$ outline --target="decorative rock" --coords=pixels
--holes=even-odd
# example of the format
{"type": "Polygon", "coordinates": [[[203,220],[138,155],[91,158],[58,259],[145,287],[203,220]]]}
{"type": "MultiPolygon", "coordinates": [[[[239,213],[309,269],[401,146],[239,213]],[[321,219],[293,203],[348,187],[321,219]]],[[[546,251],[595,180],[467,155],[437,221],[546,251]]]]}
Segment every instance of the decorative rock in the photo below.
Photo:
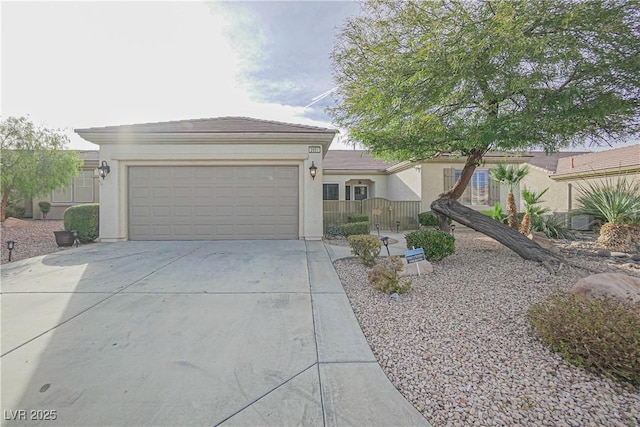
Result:
{"type": "Polygon", "coordinates": [[[620,273],[599,273],[578,280],[569,292],[575,295],[580,295],[592,298],[598,296],[612,296],[624,300],[629,298],[635,302],[640,301],[640,278],[620,273]]]}
{"type": "Polygon", "coordinates": [[[611,252],[610,256],[613,257],[621,258],[625,258],[629,256],[626,253],[622,252],[611,252]]]}
{"type": "Polygon", "coordinates": [[[418,275],[418,266],[419,268],[420,275],[425,274],[433,273],[433,267],[429,261],[420,261],[416,263],[408,264],[405,258],[402,258],[403,266],[403,275],[408,276],[414,275],[418,275]]]}
{"type": "Polygon", "coordinates": [[[18,227],[24,227],[28,225],[28,223],[27,222],[16,218],[10,217],[9,217],[5,219],[5,220],[2,224],[2,226],[7,228],[18,227]]]}
{"type": "Polygon", "coordinates": [[[398,294],[394,292],[390,296],[391,299],[394,300],[394,301],[399,299],[399,294],[398,294]]]}
{"type": "Polygon", "coordinates": [[[640,254],[632,254],[631,256],[630,254],[630,259],[634,261],[640,261],[640,254]]]}
{"type": "Polygon", "coordinates": [[[601,249],[597,251],[597,255],[600,257],[607,257],[611,256],[611,251],[610,251],[606,249],[601,249]]]}

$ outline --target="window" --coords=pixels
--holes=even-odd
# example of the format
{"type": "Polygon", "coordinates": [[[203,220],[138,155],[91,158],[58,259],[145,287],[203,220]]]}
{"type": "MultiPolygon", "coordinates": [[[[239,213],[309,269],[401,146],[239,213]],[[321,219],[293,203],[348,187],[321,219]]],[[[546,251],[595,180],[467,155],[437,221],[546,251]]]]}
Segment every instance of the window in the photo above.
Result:
{"type": "MultiPolygon", "coordinates": [[[[459,200],[462,204],[474,206],[489,206],[489,177],[488,170],[476,170],[473,175],[467,187],[459,200]]],[[[455,180],[457,181],[461,174],[462,170],[455,170],[455,180]]]]}
{"type": "Polygon", "coordinates": [[[72,178],[72,183],[52,192],[52,203],[85,203],[94,201],[93,185],[94,175],[92,170],[90,171],[81,171],[79,176],[72,178]]]}
{"type": "Polygon", "coordinates": [[[357,200],[363,200],[367,199],[368,187],[366,186],[354,186],[354,199],[357,200]]]}
{"type": "Polygon", "coordinates": [[[323,200],[339,200],[339,184],[323,184],[323,200]]]}
{"type": "Polygon", "coordinates": [[[351,200],[351,186],[349,185],[345,185],[345,200],[351,200]]]}

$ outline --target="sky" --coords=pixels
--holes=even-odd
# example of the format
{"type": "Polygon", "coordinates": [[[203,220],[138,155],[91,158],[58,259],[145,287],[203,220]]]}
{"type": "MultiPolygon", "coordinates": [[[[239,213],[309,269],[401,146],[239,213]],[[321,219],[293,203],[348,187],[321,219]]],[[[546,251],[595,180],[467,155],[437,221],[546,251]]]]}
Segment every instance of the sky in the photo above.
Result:
{"type": "MultiPolygon", "coordinates": [[[[35,124],[64,130],[70,139],[70,149],[99,149],[96,145],[85,141],[73,132],[73,128],[80,128],[228,116],[241,116],[334,128],[324,109],[332,102],[331,96],[313,103],[315,97],[334,88],[329,55],[332,49],[335,35],[347,17],[358,14],[359,3],[347,1],[220,2],[216,1],[172,2],[56,2],[1,2],[1,117],[28,115],[35,124]]],[[[334,142],[332,148],[348,148],[334,142]]]]}

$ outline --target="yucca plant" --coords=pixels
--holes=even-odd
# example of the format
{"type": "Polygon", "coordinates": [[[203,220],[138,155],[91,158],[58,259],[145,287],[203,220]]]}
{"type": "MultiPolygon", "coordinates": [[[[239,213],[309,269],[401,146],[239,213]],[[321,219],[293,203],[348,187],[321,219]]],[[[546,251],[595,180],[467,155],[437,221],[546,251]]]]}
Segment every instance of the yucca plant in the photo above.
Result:
{"type": "Polygon", "coordinates": [[[541,201],[542,196],[550,189],[548,188],[539,193],[524,187],[521,193],[525,206],[525,213],[520,228],[520,232],[525,235],[529,234],[531,219],[532,216],[539,216],[549,211],[549,209],[539,205],[541,201]]]}
{"type": "Polygon", "coordinates": [[[537,215],[531,216],[530,227],[530,231],[543,232],[548,238],[557,239],[570,239],[574,237],[574,235],[570,228],[566,226],[565,222],[560,218],[550,214],[546,215],[537,215]]]}
{"type": "Polygon", "coordinates": [[[520,167],[512,165],[506,166],[503,164],[498,164],[497,167],[490,169],[489,173],[492,180],[508,185],[507,205],[508,225],[517,231],[519,223],[517,213],[517,208],[513,191],[514,186],[522,180],[527,175],[529,170],[528,166],[520,167]]]}
{"type": "Polygon", "coordinates": [[[594,181],[578,186],[579,197],[577,202],[582,206],[577,210],[578,214],[592,215],[603,222],[598,240],[601,245],[607,248],[617,250],[629,250],[632,243],[634,230],[640,223],[640,183],[622,176],[614,180],[608,177],[602,181],[594,181]]]}

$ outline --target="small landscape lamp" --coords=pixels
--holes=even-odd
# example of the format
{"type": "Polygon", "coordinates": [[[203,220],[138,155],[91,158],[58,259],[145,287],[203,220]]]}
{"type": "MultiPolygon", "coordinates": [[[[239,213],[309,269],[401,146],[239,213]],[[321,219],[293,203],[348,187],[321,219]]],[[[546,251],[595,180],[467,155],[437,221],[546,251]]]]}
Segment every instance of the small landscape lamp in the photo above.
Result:
{"type": "Polygon", "coordinates": [[[396,232],[399,233],[399,231],[400,221],[396,221],[395,226],[396,224],[396,232]]]}
{"type": "Polygon", "coordinates": [[[77,230],[71,230],[71,232],[74,238],[74,242],[76,246],[77,248],[79,244],[78,237],[77,239],[78,234],[77,230]]]}
{"type": "Polygon", "coordinates": [[[378,236],[380,237],[380,225],[379,223],[375,223],[375,227],[377,231],[378,236]]]}
{"type": "Polygon", "coordinates": [[[106,177],[110,172],[110,167],[107,163],[107,162],[103,160],[98,168],[99,176],[104,180],[106,177]]]}
{"type": "Polygon", "coordinates": [[[9,241],[6,241],[7,248],[9,252],[8,259],[9,263],[11,261],[12,253],[13,248],[14,250],[15,244],[16,242],[12,240],[7,240],[9,241]]]}
{"type": "Polygon", "coordinates": [[[451,233],[453,237],[455,229],[456,225],[455,224],[451,224],[450,229],[451,227],[451,233]]]}
{"type": "Polygon", "coordinates": [[[311,176],[314,181],[317,173],[317,166],[315,166],[314,161],[312,161],[312,165],[309,168],[310,176],[311,176]]]}
{"type": "Polygon", "coordinates": [[[389,247],[388,249],[389,242],[389,238],[385,236],[386,237],[382,237],[381,240],[385,247],[387,251],[388,255],[389,256],[390,256],[389,247]]]}

